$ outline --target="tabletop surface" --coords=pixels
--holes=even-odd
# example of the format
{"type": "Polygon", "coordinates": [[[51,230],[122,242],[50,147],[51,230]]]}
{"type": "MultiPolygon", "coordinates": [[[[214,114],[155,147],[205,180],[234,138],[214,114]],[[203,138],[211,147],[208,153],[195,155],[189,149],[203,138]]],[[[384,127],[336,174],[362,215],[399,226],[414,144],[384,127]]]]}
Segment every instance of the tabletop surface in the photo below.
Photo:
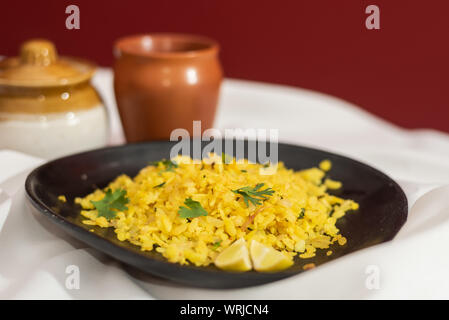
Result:
{"type": "MultiPolygon", "coordinates": [[[[396,180],[406,192],[410,207],[408,221],[393,241],[354,253],[309,271],[304,275],[253,288],[234,290],[206,290],[175,285],[133,271],[79,243],[74,243],[61,234],[30,218],[25,205],[23,186],[26,173],[44,160],[9,151],[0,151],[0,216],[7,218],[0,223],[0,297],[13,298],[182,298],[260,299],[363,298],[447,298],[449,260],[444,254],[449,237],[449,222],[447,215],[449,203],[449,136],[432,130],[404,130],[375,117],[348,103],[332,97],[301,89],[226,79],[223,85],[215,127],[220,129],[233,128],[279,129],[279,141],[321,148],[352,157],[380,169],[396,180]],[[64,286],[66,266],[74,264],[82,270],[81,290],[71,291],[64,286]],[[371,270],[379,270],[381,278],[380,288],[371,288],[368,282],[371,270]]],[[[111,70],[101,69],[93,79],[109,109],[111,120],[111,144],[123,143],[123,136],[114,102],[111,70]]]]}

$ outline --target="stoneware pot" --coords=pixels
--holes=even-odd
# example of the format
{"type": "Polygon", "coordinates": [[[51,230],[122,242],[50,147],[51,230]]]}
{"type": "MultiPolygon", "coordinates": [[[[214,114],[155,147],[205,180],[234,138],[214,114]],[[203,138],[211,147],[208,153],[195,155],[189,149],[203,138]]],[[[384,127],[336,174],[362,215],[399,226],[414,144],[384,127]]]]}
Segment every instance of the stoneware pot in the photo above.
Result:
{"type": "Polygon", "coordinates": [[[200,119],[202,131],[212,127],[217,105],[222,76],[222,70],[218,57],[219,46],[215,41],[201,36],[174,34],[150,34],[131,36],[120,39],[115,44],[114,88],[118,107],[126,138],[128,142],[169,139],[172,131],[178,128],[186,129],[192,137],[193,133],[192,122],[200,119]]]}
{"type": "Polygon", "coordinates": [[[58,57],[55,47],[51,42],[44,40],[32,40],[22,44],[20,56],[5,59],[0,62],[0,148],[13,149],[44,158],[52,158],[80,151],[104,146],[107,141],[108,128],[106,111],[99,95],[89,82],[96,68],[90,63],[79,59],[58,57]]]}

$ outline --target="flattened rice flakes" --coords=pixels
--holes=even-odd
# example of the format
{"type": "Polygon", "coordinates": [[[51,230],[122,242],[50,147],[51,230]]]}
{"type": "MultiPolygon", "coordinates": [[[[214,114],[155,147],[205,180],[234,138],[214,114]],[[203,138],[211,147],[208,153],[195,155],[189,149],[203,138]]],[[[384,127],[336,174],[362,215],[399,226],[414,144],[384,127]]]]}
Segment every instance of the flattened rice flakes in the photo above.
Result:
{"type": "Polygon", "coordinates": [[[178,165],[167,170],[163,164],[150,165],[142,169],[134,179],[124,175],[119,176],[104,189],[99,189],[83,198],[76,198],[75,202],[82,206],[81,214],[86,218],[85,224],[103,227],[113,227],[117,236],[120,241],[128,241],[140,247],[144,251],[156,250],[171,262],[183,264],[191,263],[200,266],[206,266],[214,262],[217,255],[239,238],[244,238],[249,242],[253,239],[272,247],[290,256],[299,255],[300,259],[314,257],[317,249],[327,249],[333,242],[343,246],[347,241],[339,232],[335,222],[348,211],[358,209],[358,203],[331,195],[325,191],[341,186],[340,182],[325,180],[326,171],[331,169],[331,164],[327,159],[317,167],[296,172],[279,163],[275,174],[269,175],[262,174],[260,169],[265,170],[263,165],[250,163],[246,160],[223,165],[221,156],[211,154],[208,159],[203,159],[201,163],[193,164],[190,158],[180,156],[171,160],[178,165]],[[109,187],[111,190],[124,189],[129,200],[127,210],[119,212],[110,220],[100,216],[91,201],[99,201],[105,196],[105,192],[109,187]],[[247,206],[240,195],[232,191],[247,186],[253,187],[264,182],[264,188],[273,188],[274,194],[263,201],[261,205],[255,206],[251,203],[247,206]],[[191,219],[181,218],[177,212],[187,198],[198,201],[208,214],[191,219]]]}

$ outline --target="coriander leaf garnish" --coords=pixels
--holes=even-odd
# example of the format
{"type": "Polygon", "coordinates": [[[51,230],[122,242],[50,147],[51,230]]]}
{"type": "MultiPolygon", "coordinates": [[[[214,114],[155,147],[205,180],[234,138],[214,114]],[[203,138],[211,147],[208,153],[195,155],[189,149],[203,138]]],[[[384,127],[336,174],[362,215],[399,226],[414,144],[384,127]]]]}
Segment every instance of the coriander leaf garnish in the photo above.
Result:
{"type": "Polygon", "coordinates": [[[115,218],[117,211],[124,211],[128,209],[126,205],[130,201],[126,196],[126,190],[118,189],[113,192],[110,188],[106,190],[105,195],[103,199],[98,201],[90,201],[95,207],[98,212],[98,216],[100,217],[102,216],[109,220],[115,218]]]}
{"type": "Polygon", "coordinates": [[[161,182],[163,183],[154,186],[153,189],[162,187],[167,183],[165,182],[161,182]]]}
{"type": "Polygon", "coordinates": [[[259,205],[263,202],[261,201],[268,199],[268,195],[269,196],[273,195],[275,191],[270,188],[264,189],[265,190],[260,190],[264,185],[264,183],[259,183],[261,184],[257,184],[254,188],[248,186],[231,191],[242,196],[245,203],[247,207],[249,206],[249,202],[251,202],[254,206],[259,205]]]}
{"type": "Polygon", "coordinates": [[[220,248],[221,244],[222,241],[218,241],[214,243],[213,246],[213,250],[219,249],[218,248],[219,246],[220,248]]]}
{"type": "Polygon", "coordinates": [[[304,218],[305,213],[305,209],[303,208],[301,208],[301,211],[298,217],[298,219],[300,219],[304,218]]]}
{"type": "Polygon", "coordinates": [[[206,210],[201,206],[200,202],[196,201],[191,198],[187,198],[186,200],[185,198],[184,204],[188,207],[180,206],[178,212],[178,213],[181,218],[193,218],[201,216],[207,216],[208,214],[206,210]]]}
{"type": "Polygon", "coordinates": [[[161,172],[169,172],[169,171],[173,172],[175,168],[178,168],[178,164],[170,160],[168,160],[164,159],[160,161],[156,161],[149,163],[157,167],[158,167],[160,163],[161,164],[166,168],[161,172]]]}
{"type": "Polygon", "coordinates": [[[222,164],[229,164],[233,162],[233,158],[223,152],[221,155],[222,160],[222,164]]]}

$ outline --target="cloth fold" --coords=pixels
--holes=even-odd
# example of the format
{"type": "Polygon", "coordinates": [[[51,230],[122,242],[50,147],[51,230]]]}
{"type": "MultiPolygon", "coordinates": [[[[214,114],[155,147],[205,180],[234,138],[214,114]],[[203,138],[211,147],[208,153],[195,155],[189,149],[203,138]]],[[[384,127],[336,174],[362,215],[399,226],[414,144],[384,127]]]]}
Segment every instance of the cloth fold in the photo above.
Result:
{"type": "MultiPolygon", "coordinates": [[[[12,205],[3,229],[0,233],[0,299],[131,299],[148,299],[152,297],[145,291],[121,268],[119,263],[92,249],[87,248],[86,245],[67,235],[61,230],[55,229],[53,225],[42,216],[33,216],[27,206],[24,189],[20,185],[12,197],[12,205]],[[79,272],[79,286],[68,286],[67,282],[72,274],[70,268],[77,268],[79,272]]],[[[22,182],[28,171],[16,177],[15,181],[22,182]]]]}

